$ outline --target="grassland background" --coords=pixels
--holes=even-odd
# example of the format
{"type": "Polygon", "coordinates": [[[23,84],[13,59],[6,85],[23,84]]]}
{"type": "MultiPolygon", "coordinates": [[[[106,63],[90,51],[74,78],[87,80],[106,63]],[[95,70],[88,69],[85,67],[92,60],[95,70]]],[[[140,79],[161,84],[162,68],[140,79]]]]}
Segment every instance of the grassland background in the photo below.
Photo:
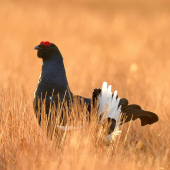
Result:
{"type": "Polygon", "coordinates": [[[170,121],[169,117],[170,111],[169,104],[170,84],[170,1],[168,0],[141,0],[137,1],[133,0],[108,0],[104,1],[98,0],[44,1],[0,0],[0,117],[0,169],[121,169],[170,169],[170,121]],[[138,120],[130,124],[130,129],[127,135],[128,124],[123,127],[121,136],[117,145],[103,143],[92,139],[96,133],[90,133],[86,131],[78,131],[69,136],[67,134],[63,137],[59,148],[55,147],[53,143],[47,138],[43,130],[39,127],[34,115],[32,105],[33,94],[37,83],[41,67],[41,60],[36,57],[36,51],[32,49],[42,41],[47,40],[56,44],[59,48],[63,56],[68,80],[72,93],[90,97],[94,87],[101,87],[104,80],[112,85],[113,90],[118,90],[119,97],[127,97],[130,103],[136,103],[142,106],[145,110],[149,110],[157,113],[160,119],[159,122],[151,126],[141,127],[138,120]]]}

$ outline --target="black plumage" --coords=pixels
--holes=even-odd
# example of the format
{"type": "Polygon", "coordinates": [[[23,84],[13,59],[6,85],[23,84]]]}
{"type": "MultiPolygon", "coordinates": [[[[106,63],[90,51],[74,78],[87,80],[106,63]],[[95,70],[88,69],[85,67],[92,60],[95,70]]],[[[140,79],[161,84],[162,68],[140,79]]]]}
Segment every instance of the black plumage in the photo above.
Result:
{"type": "MultiPolygon", "coordinates": [[[[37,56],[43,60],[41,73],[40,76],[37,87],[35,91],[33,105],[34,103],[34,108],[35,112],[38,112],[38,99],[45,100],[46,106],[46,113],[48,116],[51,100],[54,102],[57,107],[58,103],[58,99],[57,95],[59,94],[59,97],[62,102],[63,98],[69,105],[69,101],[73,99],[73,94],[70,89],[68,83],[64,66],[63,59],[63,58],[58,48],[55,44],[45,41],[46,42],[42,42],[34,48],[37,52],[37,56]],[[52,98],[50,97],[53,96],[52,98]]],[[[147,124],[151,124],[157,121],[158,121],[158,116],[154,113],[142,110],[140,106],[136,105],[128,105],[128,100],[124,98],[120,100],[119,106],[120,105],[122,105],[122,113],[126,115],[127,118],[126,118],[125,122],[139,118],[141,119],[141,125],[143,126],[147,124]]],[[[94,89],[93,93],[92,94],[92,98],[86,98],[81,96],[77,96],[80,100],[80,104],[82,98],[87,105],[87,106],[89,113],[91,110],[91,103],[95,108],[95,102],[100,94],[101,93],[101,89],[94,89]]],[[[111,130],[114,130],[115,126],[115,120],[112,120],[113,122],[111,126],[111,130]]]]}

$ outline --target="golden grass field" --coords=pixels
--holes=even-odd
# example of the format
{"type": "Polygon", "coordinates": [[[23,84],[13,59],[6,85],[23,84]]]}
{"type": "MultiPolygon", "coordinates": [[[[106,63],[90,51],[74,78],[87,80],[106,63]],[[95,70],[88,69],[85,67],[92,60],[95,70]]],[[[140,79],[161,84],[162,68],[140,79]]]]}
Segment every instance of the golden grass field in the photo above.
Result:
{"type": "Polygon", "coordinates": [[[169,99],[170,91],[170,0],[138,0],[140,1],[130,0],[121,1],[115,0],[89,0],[57,1],[53,0],[49,1],[20,1],[0,0],[0,37],[0,169],[9,170],[13,169],[20,170],[34,169],[67,170],[89,169],[116,170],[155,170],[170,169],[170,103],[169,99]],[[58,137],[51,141],[47,136],[45,128],[40,128],[34,114],[32,102],[34,93],[38,80],[41,68],[42,61],[37,57],[36,51],[32,49],[42,41],[49,41],[55,43],[59,48],[63,56],[68,80],[71,89],[74,94],[90,97],[94,88],[101,88],[103,81],[106,81],[112,85],[112,90],[118,90],[119,97],[124,97],[128,99],[130,104],[134,103],[139,104],[144,110],[148,110],[156,113],[159,117],[159,122],[149,126],[141,127],[139,120],[133,121],[124,125],[121,129],[122,133],[118,136],[114,142],[105,142],[97,129],[96,122],[90,124],[86,124],[86,129],[82,130],[77,130],[58,135],[58,137]]]}

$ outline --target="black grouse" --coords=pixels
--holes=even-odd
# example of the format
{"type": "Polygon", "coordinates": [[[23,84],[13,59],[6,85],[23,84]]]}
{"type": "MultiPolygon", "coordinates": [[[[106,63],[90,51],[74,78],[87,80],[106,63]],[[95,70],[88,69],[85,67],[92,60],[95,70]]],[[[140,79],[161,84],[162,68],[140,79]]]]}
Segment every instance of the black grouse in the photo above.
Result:
{"type": "MultiPolygon", "coordinates": [[[[56,108],[59,102],[57,94],[62,102],[63,98],[68,104],[69,107],[69,101],[73,99],[73,94],[70,89],[68,83],[64,66],[63,59],[63,58],[57,46],[54,44],[47,41],[43,41],[38,45],[33,49],[37,50],[37,56],[43,60],[41,72],[36,90],[35,91],[33,104],[35,113],[39,112],[38,111],[38,107],[40,107],[40,113],[41,111],[41,107],[39,104],[39,100],[45,100],[46,107],[46,112],[47,116],[48,116],[50,105],[51,102],[55,102],[56,108]]],[[[140,106],[135,104],[129,105],[128,104],[128,100],[124,98],[119,100],[118,106],[122,105],[121,106],[121,114],[125,114],[126,116],[125,122],[139,118],[140,118],[142,127],[143,126],[148,124],[152,124],[158,121],[158,116],[154,113],[147,111],[142,110],[140,106]]],[[[77,96],[81,104],[82,98],[87,105],[87,108],[90,114],[91,108],[92,107],[96,107],[95,102],[101,94],[102,90],[100,89],[94,89],[93,93],[92,94],[92,98],[86,98],[81,96],[77,96]],[[90,105],[93,104],[93,106],[90,105]]],[[[112,117],[108,117],[109,122],[110,120],[112,121],[111,130],[114,130],[116,122],[112,117]]],[[[118,98],[117,94],[116,96],[116,100],[118,98]]]]}

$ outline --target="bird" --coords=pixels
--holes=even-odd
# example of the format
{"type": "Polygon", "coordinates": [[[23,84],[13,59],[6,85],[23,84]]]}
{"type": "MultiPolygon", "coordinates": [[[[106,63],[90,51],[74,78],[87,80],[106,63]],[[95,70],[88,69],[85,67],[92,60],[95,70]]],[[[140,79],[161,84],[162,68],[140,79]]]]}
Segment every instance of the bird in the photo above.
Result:
{"type": "MultiPolygon", "coordinates": [[[[74,95],[70,89],[67,78],[62,55],[59,49],[55,44],[48,41],[41,41],[38,45],[33,48],[37,51],[37,57],[42,59],[42,66],[40,75],[36,89],[34,93],[33,105],[35,114],[37,115],[38,111],[42,112],[41,104],[39,104],[40,99],[45,101],[45,111],[48,118],[51,102],[55,104],[56,108],[60,106],[58,106],[59,101],[66,101],[68,108],[70,103],[74,97],[78,99],[80,105],[83,100],[87,107],[90,116],[92,107],[98,108],[97,114],[101,121],[107,118],[110,123],[111,121],[110,131],[109,133],[113,132],[116,126],[118,121],[117,116],[121,126],[122,122],[126,123],[132,120],[141,119],[141,126],[144,126],[148,124],[153,124],[159,120],[158,116],[152,112],[143,110],[139,105],[135,104],[130,104],[126,98],[119,98],[116,91],[112,94],[111,90],[111,86],[107,86],[106,82],[103,83],[102,89],[98,88],[94,88],[91,98],[82,97],[84,96],[74,95]],[[103,111],[109,111],[109,114],[105,114],[103,119],[102,115],[103,111]],[[109,103],[107,108],[105,110],[101,110],[107,105],[105,104],[109,103]]],[[[41,118],[40,116],[39,124],[41,124],[41,118]]]]}

